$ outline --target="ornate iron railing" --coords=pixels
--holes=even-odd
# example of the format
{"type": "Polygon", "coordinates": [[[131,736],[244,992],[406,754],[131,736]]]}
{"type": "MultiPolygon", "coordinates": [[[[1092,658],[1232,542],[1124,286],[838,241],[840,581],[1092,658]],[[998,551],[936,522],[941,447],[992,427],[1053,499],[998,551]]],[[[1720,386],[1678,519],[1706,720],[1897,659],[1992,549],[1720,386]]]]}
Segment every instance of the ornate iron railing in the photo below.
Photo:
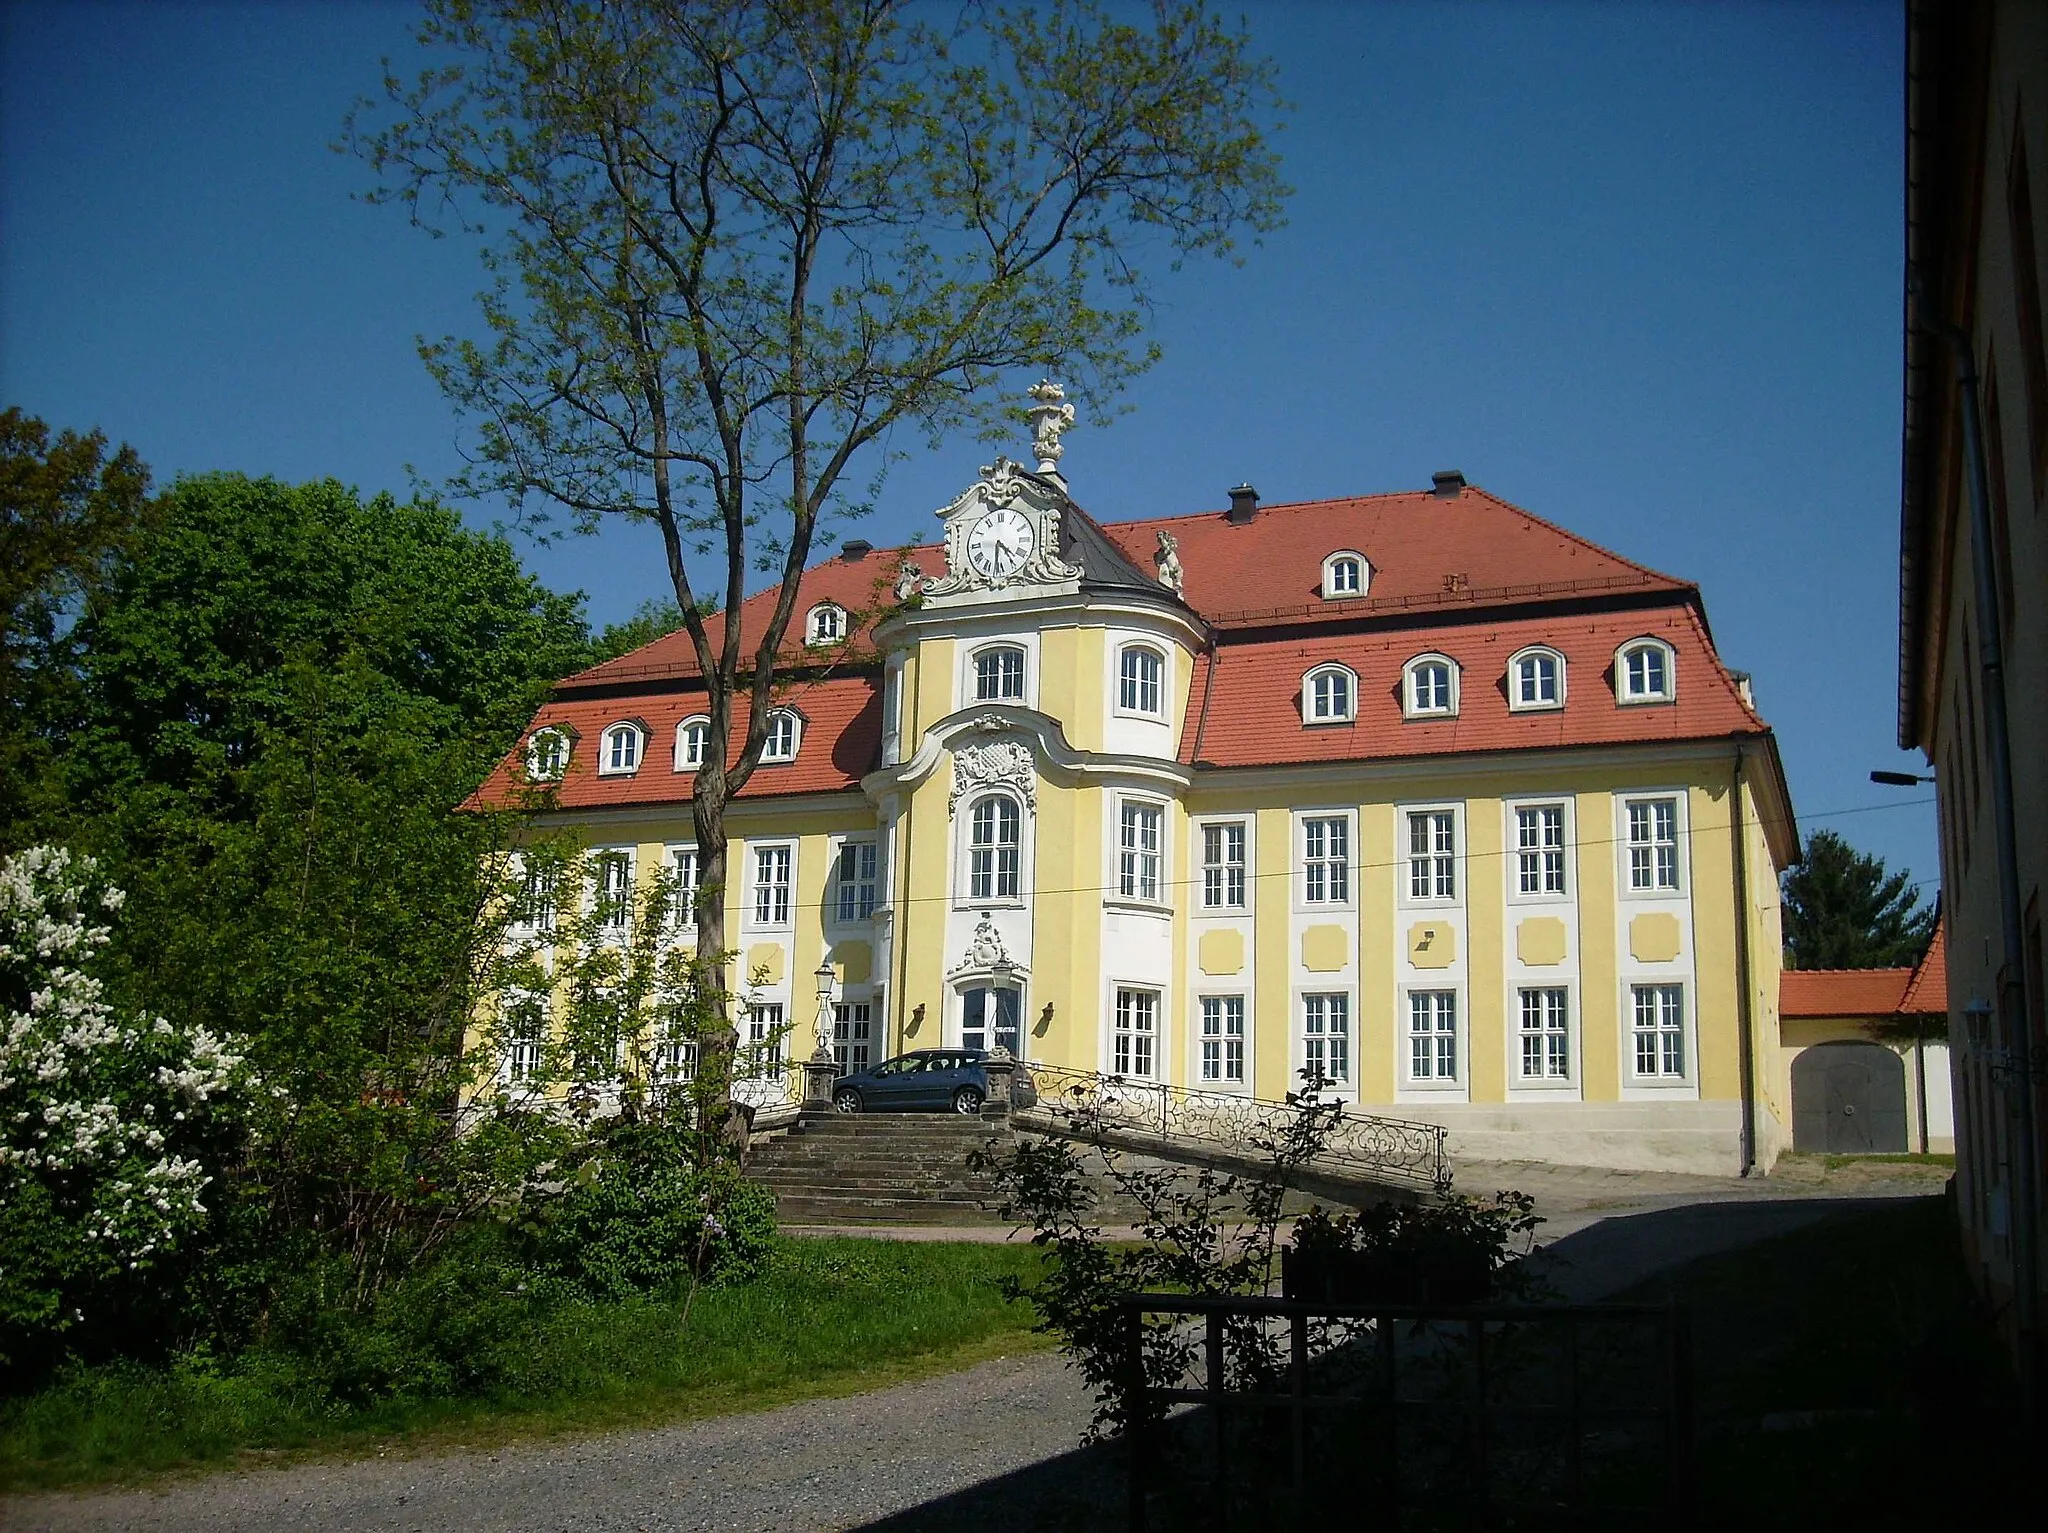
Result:
{"type": "MultiPolygon", "coordinates": [[[[1051,1118],[1079,1136],[1121,1131],[1214,1146],[1255,1158],[1266,1158],[1299,1113],[1298,1103],[1174,1086],[1155,1081],[1030,1062],[1025,1067],[1035,1082],[1039,1100],[1031,1111],[1051,1118]]],[[[1317,1168],[1353,1171],[1370,1178],[1441,1191],[1450,1189],[1451,1174],[1445,1146],[1446,1130],[1440,1126],[1365,1114],[1346,1102],[1326,1128],[1321,1147],[1309,1163],[1317,1168]]]]}

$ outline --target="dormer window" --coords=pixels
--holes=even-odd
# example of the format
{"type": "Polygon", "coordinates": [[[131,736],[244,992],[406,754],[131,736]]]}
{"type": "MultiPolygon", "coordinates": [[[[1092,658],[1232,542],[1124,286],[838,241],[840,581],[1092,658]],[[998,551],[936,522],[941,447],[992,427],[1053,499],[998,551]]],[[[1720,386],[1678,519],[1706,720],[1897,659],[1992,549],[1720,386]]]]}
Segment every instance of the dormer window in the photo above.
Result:
{"type": "Polygon", "coordinates": [[[1519,652],[1510,659],[1508,670],[1509,706],[1514,711],[1552,710],[1565,706],[1565,664],[1562,654],[1548,647],[1534,646],[1519,652]]]}
{"type": "Polygon", "coordinates": [[[811,608],[806,621],[806,643],[813,646],[833,644],[844,638],[847,630],[847,615],[844,609],[834,603],[826,602],[811,608]]]}
{"type": "Polygon", "coordinates": [[[680,772],[693,772],[702,768],[708,746],[709,730],[709,718],[698,716],[685,719],[678,725],[675,754],[675,771],[680,772]]]}
{"type": "Polygon", "coordinates": [[[1308,672],[1303,681],[1303,720],[1305,724],[1348,722],[1356,717],[1357,681],[1355,673],[1341,665],[1327,665],[1308,672]]]}
{"type": "Polygon", "coordinates": [[[559,781],[565,774],[571,750],[570,735],[563,729],[548,728],[535,731],[529,738],[526,760],[527,772],[530,780],[546,782],[559,781]]]}
{"type": "Polygon", "coordinates": [[[799,748],[802,729],[801,716],[791,709],[780,709],[771,714],[767,722],[766,736],[761,758],[763,763],[785,763],[795,760],[799,748]]]}
{"type": "Polygon", "coordinates": [[[1411,660],[1404,669],[1403,701],[1405,714],[1409,719],[1455,716],[1458,711],[1458,668],[1455,662],[1441,655],[1424,655],[1411,660]]]}
{"type": "Polygon", "coordinates": [[[1658,639],[1644,638],[1631,641],[1617,652],[1615,670],[1617,701],[1623,704],[1671,702],[1675,696],[1675,657],[1669,645],[1658,639]]]}
{"type": "Polygon", "coordinates": [[[637,772],[642,757],[645,729],[638,721],[625,721],[609,726],[601,737],[599,775],[630,775],[637,772]]]}
{"type": "Polygon", "coordinates": [[[1356,551],[1344,550],[1332,554],[1324,561],[1322,593],[1325,599],[1361,597],[1367,594],[1371,571],[1370,563],[1356,551]]]}

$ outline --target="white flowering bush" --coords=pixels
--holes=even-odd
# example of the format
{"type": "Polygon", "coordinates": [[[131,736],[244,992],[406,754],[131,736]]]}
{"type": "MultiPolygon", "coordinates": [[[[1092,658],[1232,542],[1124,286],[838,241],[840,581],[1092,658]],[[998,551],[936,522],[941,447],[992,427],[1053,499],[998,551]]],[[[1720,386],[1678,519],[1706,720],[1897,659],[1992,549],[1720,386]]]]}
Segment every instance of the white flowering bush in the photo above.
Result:
{"type": "Polygon", "coordinates": [[[253,1083],[242,1056],[204,1028],[179,1028],[162,1019],[116,1016],[90,966],[110,939],[106,920],[121,907],[121,892],[105,886],[92,859],[40,845],[0,860],[0,1364],[78,1327],[114,1324],[110,1311],[149,1286],[155,1269],[207,1226],[209,1192],[235,1139],[241,1108],[253,1083]]]}

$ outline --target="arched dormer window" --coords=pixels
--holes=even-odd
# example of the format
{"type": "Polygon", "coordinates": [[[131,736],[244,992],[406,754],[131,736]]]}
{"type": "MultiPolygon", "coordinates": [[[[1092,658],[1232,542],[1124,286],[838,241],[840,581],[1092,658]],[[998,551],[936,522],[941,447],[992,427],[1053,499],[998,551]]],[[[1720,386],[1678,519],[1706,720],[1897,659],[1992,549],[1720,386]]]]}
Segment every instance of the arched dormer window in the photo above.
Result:
{"type": "Polygon", "coordinates": [[[1559,652],[1546,646],[1529,646],[1511,657],[1508,666],[1508,697],[1510,709],[1516,711],[1536,711],[1563,708],[1565,701],[1565,660],[1559,652]]]}
{"type": "Polygon", "coordinates": [[[847,635],[847,614],[843,608],[832,602],[824,602],[810,609],[806,621],[806,643],[813,646],[837,643],[847,635]]]}
{"type": "Polygon", "coordinates": [[[1157,717],[1163,715],[1165,661],[1162,652],[1148,645],[1134,643],[1125,645],[1119,652],[1117,704],[1119,711],[1157,717]]]}
{"type": "Polygon", "coordinates": [[[1005,794],[990,794],[975,801],[969,814],[968,897],[972,901],[1017,899],[1021,897],[1021,810],[1016,800],[1005,794]]]}
{"type": "Polygon", "coordinates": [[[1303,723],[1308,724],[1347,722],[1355,719],[1358,689],[1356,674],[1344,665],[1332,664],[1316,668],[1305,675],[1302,687],[1303,723]]]}
{"type": "Polygon", "coordinates": [[[627,720],[608,726],[600,738],[599,775],[630,775],[637,772],[644,752],[646,728],[639,720],[627,720]]]}
{"type": "Polygon", "coordinates": [[[1404,668],[1403,691],[1404,715],[1410,719],[1454,716],[1458,713],[1459,669],[1456,662],[1441,654],[1425,654],[1410,660],[1404,668]]]}
{"type": "Polygon", "coordinates": [[[1019,645],[990,645],[976,651],[973,656],[975,701],[1024,701],[1026,653],[1019,645]]]}
{"type": "Polygon", "coordinates": [[[765,763],[781,763],[795,761],[800,746],[803,724],[802,716],[793,709],[776,709],[769,715],[761,761],[765,763]]]}
{"type": "Polygon", "coordinates": [[[680,772],[695,772],[703,766],[708,745],[710,719],[703,716],[693,716],[682,721],[677,728],[675,751],[675,771],[680,772]]]}
{"type": "Polygon", "coordinates": [[[565,774],[573,744],[571,733],[564,728],[550,727],[534,731],[529,737],[526,758],[527,777],[536,782],[559,782],[565,774]]]}
{"type": "Polygon", "coordinates": [[[1617,701],[1623,704],[1671,702],[1675,697],[1675,656],[1671,646],[1659,639],[1645,637],[1629,641],[1617,651],[1615,663],[1615,685],[1617,701]]]}
{"type": "Polygon", "coordinates": [[[1341,550],[1328,555],[1323,564],[1322,596],[1326,599],[1361,597],[1367,594],[1372,568],[1363,555],[1351,550],[1341,550]]]}

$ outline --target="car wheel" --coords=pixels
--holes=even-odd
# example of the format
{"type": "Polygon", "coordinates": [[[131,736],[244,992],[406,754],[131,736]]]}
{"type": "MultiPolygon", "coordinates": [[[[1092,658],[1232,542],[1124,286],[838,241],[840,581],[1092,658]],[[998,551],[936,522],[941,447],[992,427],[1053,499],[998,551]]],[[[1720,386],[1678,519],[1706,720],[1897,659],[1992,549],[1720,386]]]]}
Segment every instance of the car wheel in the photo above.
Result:
{"type": "Polygon", "coordinates": [[[953,1098],[954,1111],[962,1115],[974,1115],[979,1113],[983,1100],[983,1093],[975,1087],[969,1086],[958,1089],[953,1098]]]}
{"type": "Polygon", "coordinates": [[[859,1114],[862,1110],[862,1101],[857,1091],[849,1088],[839,1091],[834,1098],[834,1108],[839,1114],[850,1115],[859,1114]]]}

